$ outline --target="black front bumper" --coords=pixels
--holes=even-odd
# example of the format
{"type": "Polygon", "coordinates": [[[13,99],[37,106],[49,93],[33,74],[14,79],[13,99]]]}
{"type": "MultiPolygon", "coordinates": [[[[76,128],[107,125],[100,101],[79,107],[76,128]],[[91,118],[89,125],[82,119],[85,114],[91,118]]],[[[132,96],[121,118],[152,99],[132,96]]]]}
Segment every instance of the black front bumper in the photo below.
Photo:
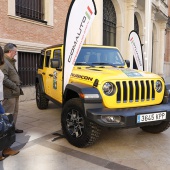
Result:
{"type": "Polygon", "coordinates": [[[94,108],[96,106],[94,105],[93,104],[93,108],[88,108],[86,110],[86,114],[87,118],[94,122],[95,122],[100,125],[106,127],[123,128],[138,127],[150,125],[154,125],[158,124],[163,120],[159,121],[155,121],[142,123],[137,123],[137,115],[140,114],[146,114],[162,112],[167,112],[166,117],[166,119],[162,121],[170,121],[170,103],[167,104],[162,104],[151,106],[141,107],[135,108],[117,109],[98,108],[94,108]],[[120,116],[121,118],[121,122],[119,123],[107,123],[102,120],[101,116],[120,116]]]}

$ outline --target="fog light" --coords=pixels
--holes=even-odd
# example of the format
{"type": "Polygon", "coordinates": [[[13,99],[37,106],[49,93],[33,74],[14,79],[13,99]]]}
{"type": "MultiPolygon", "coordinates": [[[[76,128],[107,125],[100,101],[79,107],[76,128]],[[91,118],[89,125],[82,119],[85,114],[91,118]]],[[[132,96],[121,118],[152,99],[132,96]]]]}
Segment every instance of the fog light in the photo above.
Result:
{"type": "Polygon", "coordinates": [[[121,117],[119,116],[101,116],[101,119],[106,123],[120,123],[121,121],[121,117]]]}

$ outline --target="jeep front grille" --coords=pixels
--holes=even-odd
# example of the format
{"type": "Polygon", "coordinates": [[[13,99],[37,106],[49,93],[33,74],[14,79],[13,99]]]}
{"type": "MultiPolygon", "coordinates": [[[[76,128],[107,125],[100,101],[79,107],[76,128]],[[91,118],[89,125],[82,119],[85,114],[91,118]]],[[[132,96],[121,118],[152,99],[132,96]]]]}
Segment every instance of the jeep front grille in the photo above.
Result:
{"type": "Polygon", "coordinates": [[[121,103],[136,102],[141,102],[155,100],[155,94],[154,85],[154,81],[152,80],[138,80],[136,81],[128,81],[116,82],[117,90],[117,103],[121,103]]]}

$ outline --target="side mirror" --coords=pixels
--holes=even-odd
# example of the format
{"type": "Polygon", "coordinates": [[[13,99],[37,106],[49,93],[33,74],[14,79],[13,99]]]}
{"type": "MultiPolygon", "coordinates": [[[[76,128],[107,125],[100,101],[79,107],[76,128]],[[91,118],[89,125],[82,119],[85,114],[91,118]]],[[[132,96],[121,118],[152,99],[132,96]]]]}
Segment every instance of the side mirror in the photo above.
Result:
{"type": "Polygon", "coordinates": [[[57,68],[55,69],[60,70],[61,65],[61,61],[58,59],[51,59],[51,68],[57,68]]]}
{"type": "Polygon", "coordinates": [[[130,66],[130,61],[129,60],[125,60],[125,64],[126,62],[128,69],[130,66]]]}

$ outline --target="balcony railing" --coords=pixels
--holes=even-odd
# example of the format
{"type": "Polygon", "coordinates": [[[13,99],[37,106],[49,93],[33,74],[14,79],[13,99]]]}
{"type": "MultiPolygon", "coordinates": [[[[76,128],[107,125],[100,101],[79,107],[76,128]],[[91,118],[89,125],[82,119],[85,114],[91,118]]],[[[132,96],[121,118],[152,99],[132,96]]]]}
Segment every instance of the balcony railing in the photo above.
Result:
{"type": "Polygon", "coordinates": [[[168,15],[168,5],[166,0],[152,0],[153,5],[157,7],[157,9],[158,9],[164,13],[166,15],[168,15]]]}

